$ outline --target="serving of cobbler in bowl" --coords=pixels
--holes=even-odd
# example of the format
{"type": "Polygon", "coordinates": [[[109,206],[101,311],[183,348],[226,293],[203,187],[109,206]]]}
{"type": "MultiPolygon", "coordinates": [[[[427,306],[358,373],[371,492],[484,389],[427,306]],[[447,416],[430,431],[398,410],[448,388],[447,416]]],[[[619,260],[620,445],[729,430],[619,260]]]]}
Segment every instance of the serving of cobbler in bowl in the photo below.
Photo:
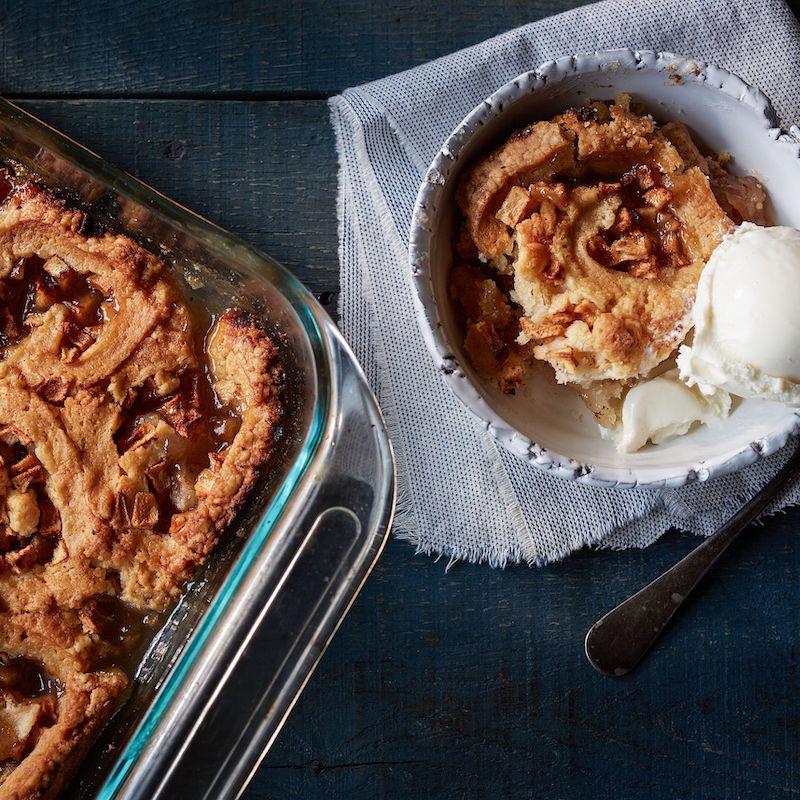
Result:
{"type": "Polygon", "coordinates": [[[94,225],[91,219],[48,192],[4,169],[0,174],[0,798],[56,797],[122,699],[131,681],[130,658],[137,636],[146,638],[149,618],[170,606],[229,525],[273,450],[284,413],[283,370],[275,345],[259,323],[234,308],[213,318],[192,311],[164,262],[131,239],[94,225]]]}
{"type": "Polygon", "coordinates": [[[737,231],[800,224],[800,214],[792,202],[791,181],[800,176],[797,146],[778,134],[767,98],[721,69],[666,54],[610,51],[551,62],[503,87],[468,116],[440,151],[419,193],[411,231],[411,260],[423,334],[444,376],[457,395],[507,447],[529,461],[562,476],[604,485],[672,486],[731,470],[781,446],[796,426],[794,410],[768,399],[732,398],[724,389],[679,378],[679,352],[693,343],[698,284],[714,252],[737,231]]]}

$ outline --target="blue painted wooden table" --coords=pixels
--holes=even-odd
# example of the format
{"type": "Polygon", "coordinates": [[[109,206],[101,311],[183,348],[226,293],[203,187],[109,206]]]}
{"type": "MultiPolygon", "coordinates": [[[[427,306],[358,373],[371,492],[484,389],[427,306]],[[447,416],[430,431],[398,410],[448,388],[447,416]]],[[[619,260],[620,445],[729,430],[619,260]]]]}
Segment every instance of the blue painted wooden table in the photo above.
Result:
{"type": "MultiPolygon", "coordinates": [[[[721,564],[636,674],[617,681],[595,674],[582,655],[583,636],[596,617],[663,570],[697,543],[691,537],[672,533],[646,551],[584,552],[548,568],[495,570],[417,557],[409,545],[393,540],[245,796],[247,800],[401,798],[586,798],[622,800],[649,798],[776,798],[800,795],[800,550],[795,543],[800,511],[793,510],[752,531],[721,564]]],[[[282,260],[334,309],[337,284],[335,198],[336,166],[325,98],[342,88],[425,61],[511,27],[580,4],[571,0],[499,0],[490,7],[457,0],[430,5],[423,0],[245,3],[156,2],[116,4],[58,2],[43,4],[0,2],[0,91],[177,200],[249,239],[282,260]]]]}

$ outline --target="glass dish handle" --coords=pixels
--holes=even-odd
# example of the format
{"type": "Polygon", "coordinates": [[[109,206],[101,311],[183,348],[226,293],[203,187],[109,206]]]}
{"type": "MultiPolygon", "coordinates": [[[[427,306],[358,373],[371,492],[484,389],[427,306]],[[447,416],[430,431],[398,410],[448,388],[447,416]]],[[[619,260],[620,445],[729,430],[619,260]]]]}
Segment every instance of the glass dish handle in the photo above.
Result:
{"type": "Polygon", "coordinates": [[[118,800],[162,800],[186,797],[221,800],[238,796],[273,742],[313,670],[384,547],[394,507],[394,461],[383,421],[363,374],[332,323],[326,318],[327,337],[337,378],[333,393],[334,415],[301,492],[293,497],[260,556],[269,568],[255,569],[226,606],[225,616],[181,681],[181,687],[152,731],[141,731],[143,746],[133,767],[110,796],[118,800]]]}
{"type": "MultiPolygon", "coordinates": [[[[330,506],[316,516],[302,545],[296,554],[278,593],[270,599],[250,638],[243,646],[235,665],[218,695],[210,699],[201,724],[195,732],[188,752],[181,755],[181,762],[162,797],[235,798],[269,748],[331,638],[316,636],[316,619],[337,603],[337,595],[349,588],[345,578],[360,540],[361,522],[352,510],[344,506],[330,506]],[[280,719],[276,718],[273,705],[286,707],[280,719]],[[209,759],[209,754],[216,752],[219,756],[209,759]],[[226,752],[224,761],[217,760],[226,752]]],[[[343,479],[338,485],[343,497],[360,489],[343,479]]]]}

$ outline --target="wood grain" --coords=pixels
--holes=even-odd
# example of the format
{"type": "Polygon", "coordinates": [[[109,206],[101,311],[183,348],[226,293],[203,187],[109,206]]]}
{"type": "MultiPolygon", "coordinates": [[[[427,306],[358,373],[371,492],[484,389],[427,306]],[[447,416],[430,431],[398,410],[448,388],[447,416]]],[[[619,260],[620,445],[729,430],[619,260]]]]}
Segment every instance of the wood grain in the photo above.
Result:
{"type": "Polygon", "coordinates": [[[317,97],[415,65],[488,38],[507,29],[582,4],[577,0],[499,0],[491,5],[413,0],[385,3],[368,0],[276,0],[272,2],[161,0],[127,3],[68,2],[24,3],[3,0],[0,5],[3,39],[0,54],[0,93],[41,96],[88,96],[211,97],[238,96],[283,97],[300,92],[317,97]]]}
{"type": "Polygon", "coordinates": [[[75,100],[18,101],[24,108],[173,199],[239,235],[279,260],[321,297],[330,311],[335,309],[338,280],[336,217],[336,160],[326,101],[267,102],[205,101],[75,100]]]}
{"type": "MultiPolygon", "coordinates": [[[[785,798],[800,796],[800,666],[798,662],[800,581],[799,510],[793,509],[751,532],[727,555],[637,672],[618,681],[595,674],[582,654],[583,636],[598,616],[680,558],[696,541],[675,533],[644,551],[584,552],[550,568],[494,570],[415,556],[409,544],[393,540],[245,796],[249,800],[364,800],[375,798],[606,800],[719,800],[785,798]]],[[[20,4],[0,0],[0,92],[27,99],[27,108],[157,188],[273,254],[334,306],[337,278],[335,201],[336,161],[324,97],[342,88],[403,69],[531,20],[580,4],[574,0],[497,1],[490,6],[449,0],[434,5],[417,0],[332,2],[146,2],[115,4],[53,2],[20,4]]]]}
{"type": "Polygon", "coordinates": [[[800,557],[795,536],[800,515],[795,510],[753,531],[723,562],[636,673],[616,681],[593,671],[583,655],[583,636],[598,616],[678,559],[695,544],[694,538],[673,533],[647,550],[586,552],[544,569],[513,568],[501,571],[460,564],[445,572],[445,563],[417,556],[403,542],[393,541],[299,702],[284,731],[245,796],[248,800],[430,797],[445,800],[469,798],[592,798],[596,800],[786,798],[800,795],[800,667],[798,660],[800,557]]]}

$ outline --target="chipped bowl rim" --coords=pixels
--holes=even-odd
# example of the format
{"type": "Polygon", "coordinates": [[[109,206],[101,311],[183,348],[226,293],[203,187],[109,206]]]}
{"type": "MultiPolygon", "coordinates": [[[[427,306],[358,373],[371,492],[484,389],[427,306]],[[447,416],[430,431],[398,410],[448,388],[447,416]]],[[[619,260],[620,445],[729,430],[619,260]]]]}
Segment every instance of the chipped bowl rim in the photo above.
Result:
{"type": "Polygon", "coordinates": [[[800,130],[795,126],[784,132],[768,96],[730,71],[697,59],[666,52],[622,48],[562,57],[547,61],[535,69],[521,74],[498,89],[473,109],[452,132],[433,160],[420,187],[413,210],[409,239],[409,256],[417,320],[425,343],[440,373],[456,397],[480,420],[487,431],[512,453],[542,470],[563,479],[575,480],[588,485],[607,488],[673,488],[718,477],[742,468],[776,452],[786,444],[790,436],[800,432],[800,409],[767,436],[752,442],[732,455],[728,452],[717,457],[686,465],[684,469],[668,468],[661,475],[652,467],[642,470],[632,467],[601,466],[579,462],[565,455],[543,447],[519,431],[491,408],[460,364],[454,350],[444,336],[433,287],[429,256],[435,218],[447,181],[457,169],[459,155],[477,130],[519,99],[546,85],[558,82],[568,77],[607,71],[652,69],[671,72],[692,83],[703,83],[739,101],[762,119],[764,134],[778,145],[793,148],[795,158],[800,158],[800,130]]]}

